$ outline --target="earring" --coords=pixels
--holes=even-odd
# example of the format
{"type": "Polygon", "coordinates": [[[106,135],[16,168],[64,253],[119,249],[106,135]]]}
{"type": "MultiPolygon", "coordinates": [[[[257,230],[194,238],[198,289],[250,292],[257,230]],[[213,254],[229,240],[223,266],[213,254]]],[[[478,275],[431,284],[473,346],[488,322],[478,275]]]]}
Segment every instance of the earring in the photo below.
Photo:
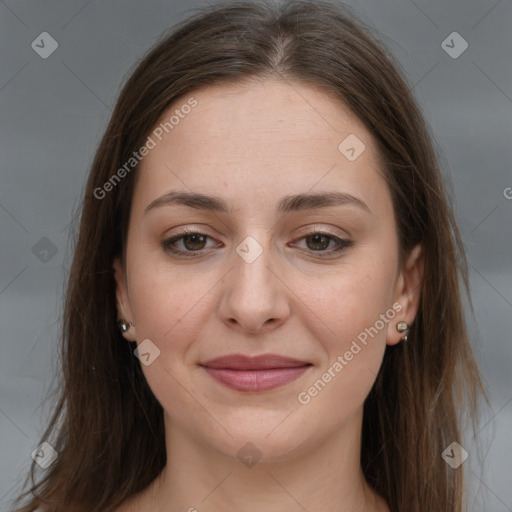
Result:
{"type": "Polygon", "coordinates": [[[127,332],[130,328],[131,326],[135,326],[134,325],[132,322],[128,322],[123,319],[120,319],[118,322],[118,326],[121,332],[123,333],[127,332]]]}
{"type": "MultiPolygon", "coordinates": [[[[397,331],[400,332],[406,332],[408,331],[410,327],[408,323],[404,321],[400,321],[397,325],[397,331]]],[[[401,339],[401,341],[407,341],[407,334],[405,334],[401,339]]]]}
{"type": "MultiPolygon", "coordinates": [[[[118,322],[118,326],[121,332],[124,333],[128,331],[132,325],[133,327],[134,325],[131,321],[128,322],[123,319],[119,319],[118,322]]],[[[126,313],[122,303],[119,303],[122,309],[124,314],[126,315],[126,313]]]]}

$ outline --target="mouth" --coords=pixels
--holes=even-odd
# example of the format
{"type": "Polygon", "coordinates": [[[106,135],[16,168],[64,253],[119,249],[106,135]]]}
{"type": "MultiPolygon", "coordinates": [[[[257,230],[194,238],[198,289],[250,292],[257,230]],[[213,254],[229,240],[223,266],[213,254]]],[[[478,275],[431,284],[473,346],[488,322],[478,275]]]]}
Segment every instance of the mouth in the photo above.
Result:
{"type": "Polygon", "coordinates": [[[235,354],[214,359],[200,364],[213,379],[231,389],[247,392],[258,392],[271,390],[282,386],[300,377],[313,365],[310,363],[272,354],[253,357],[249,357],[242,355],[235,354]]]}

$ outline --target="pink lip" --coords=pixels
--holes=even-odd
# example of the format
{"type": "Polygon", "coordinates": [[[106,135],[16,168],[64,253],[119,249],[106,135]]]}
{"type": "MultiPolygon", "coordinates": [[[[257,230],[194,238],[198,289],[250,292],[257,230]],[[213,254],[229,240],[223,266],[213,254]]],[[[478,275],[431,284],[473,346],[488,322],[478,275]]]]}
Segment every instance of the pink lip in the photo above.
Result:
{"type": "Polygon", "coordinates": [[[309,363],[271,354],[254,357],[249,357],[235,354],[214,359],[201,364],[212,378],[234,390],[256,392],[270,390],[281,386],[298,378],[312,365],[309,363]]]}

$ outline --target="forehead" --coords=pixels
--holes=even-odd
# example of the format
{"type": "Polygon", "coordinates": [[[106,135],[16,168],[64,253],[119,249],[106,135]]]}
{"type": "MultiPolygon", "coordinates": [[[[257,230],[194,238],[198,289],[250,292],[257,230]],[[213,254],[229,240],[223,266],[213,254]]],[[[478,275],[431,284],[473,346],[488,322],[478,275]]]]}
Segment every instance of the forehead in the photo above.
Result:
{"type": "Polygon", "coordinates": [[[300,193],[316,188],[341,188],[346,192],[355,193],[364,189],[367,196],[384,184],[379,172],[380,167],[379,156],[374,140],[360,119],[340,100],[332,92],[307,84],[274,79],[241,84],[220,84],[199,89],[176,100],[161,117],[150,135],[156,145],[141,162],[134,201],[144,199],[146,203],[170,189],[191,190],[225,195],[225,191],[230,190],[245,201],[248,195],[268,200],[273,192],[300,193]],[[194,103],[194,108],[185,107],[194,103]]]}

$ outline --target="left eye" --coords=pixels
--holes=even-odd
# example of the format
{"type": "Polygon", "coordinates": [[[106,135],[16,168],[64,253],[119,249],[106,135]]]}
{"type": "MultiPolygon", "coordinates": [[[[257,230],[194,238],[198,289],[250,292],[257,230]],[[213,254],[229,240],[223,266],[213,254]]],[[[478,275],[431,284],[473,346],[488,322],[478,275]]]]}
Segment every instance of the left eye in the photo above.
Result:
{"type": "Polygon", "coordinates": [[[341,239],[332,235],[326,233],[318,232],[314,232],[316,233],[311,233],[298,240],[305,240],[307,248],[314,252],[318,252],[325,251],[333,240],[339,245],[332,252],[337,252],[341,250],[347,246],[347,241],[341,239]]]}
{"type": "MultiPolygon", "coordinates": [[[[210,237],[201,232],[191,231],[187,231],[161,242],[164,250],[173,254],[186,257],[200,256],[198,253],[204,250],[206,242],[210,237]],[[184,249],[179,249],[175,247],[176,242],[181,242],[184,249]]],[[[298,239],[299,240],[305,240],[307,248],[312,252],[321,253],[332,254],[341,252],[349,247],[353,242],[345,240],[327,233],[319,232],[312,232],[298,239]],[[333,241],[338,245],[328,250],[329,246],[333,241]]]]}
{"type": "Polygon", "coordinates": [[[196,252],[203,249],[207,239],[210,238],[209,236],[199,232],[191,231],[187,231],[164,241],[163,244],[165,250],[168,250],[173,253],[196,252]],[[175,248],[174,244],[181,240],[185,249],[185,251],[175,248]]]}

